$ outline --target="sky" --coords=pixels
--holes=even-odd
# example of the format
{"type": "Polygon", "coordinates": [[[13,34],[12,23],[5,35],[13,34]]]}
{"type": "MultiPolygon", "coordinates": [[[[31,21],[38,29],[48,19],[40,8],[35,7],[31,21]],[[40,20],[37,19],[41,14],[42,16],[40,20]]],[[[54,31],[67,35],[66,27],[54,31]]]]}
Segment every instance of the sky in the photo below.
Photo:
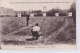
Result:
{"type": "Polygon", "coordinates": [[[44,5],[48,11],[49,10],[53,8],[59,8],[63,10],[65,9],[69,9],[72,4],[75,0],[0,0],[0,3],[1,7],[9,8],[13,8],[12,9],[17,11],[21,11],[24,10],[22,11],[26,10],[28,11],[31,10],[43,10],[44,5]],[[36,3],[38,2],[43,2],[45,3],[36,3]],[[63,3],[56,3],[58,2],[65,2],[63,3]],[[28,3],[28,2],[32,2],[33,3],[28,3]],[[46,3],[44,2],[48,2],[49,3],[46,3]],[[51,2],[52,2],[52,3],[51,4],[51,2]],[[66,2],[68,3],[65,3],[66,2]]]}

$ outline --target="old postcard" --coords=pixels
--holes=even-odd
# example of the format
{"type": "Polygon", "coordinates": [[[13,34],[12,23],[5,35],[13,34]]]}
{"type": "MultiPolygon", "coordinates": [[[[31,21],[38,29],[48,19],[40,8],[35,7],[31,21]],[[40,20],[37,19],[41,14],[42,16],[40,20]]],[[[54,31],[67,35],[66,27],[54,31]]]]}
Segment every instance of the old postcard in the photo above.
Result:
{"type": "Polygon", "coordinates": [[[38,50],[42,50],[47,49],[51,50],[56,49],[76,49],[76,0],[0,0],[0,49],[4,50],[8,50],[12,49],[16,50],[17,49],[24,49],[29,50],[27,49],[33,50],[31,49],[38,50]]]}

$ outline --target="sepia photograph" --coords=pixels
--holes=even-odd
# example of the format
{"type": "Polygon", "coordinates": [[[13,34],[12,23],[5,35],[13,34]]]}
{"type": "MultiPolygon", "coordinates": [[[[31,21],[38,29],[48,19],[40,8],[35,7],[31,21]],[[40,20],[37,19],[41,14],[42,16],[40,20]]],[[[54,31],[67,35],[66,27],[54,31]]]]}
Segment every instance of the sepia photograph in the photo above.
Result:
{"type": "Polygon", "coordinates": [[[0,49],[2,50],[6,50],[15,49],[13,50],[20,49],[32,49],[37,50],[37,49],[41,50],[48,49],[52,50],[55,49],[76,49],[76,0],[0,0],[0,49]]]}

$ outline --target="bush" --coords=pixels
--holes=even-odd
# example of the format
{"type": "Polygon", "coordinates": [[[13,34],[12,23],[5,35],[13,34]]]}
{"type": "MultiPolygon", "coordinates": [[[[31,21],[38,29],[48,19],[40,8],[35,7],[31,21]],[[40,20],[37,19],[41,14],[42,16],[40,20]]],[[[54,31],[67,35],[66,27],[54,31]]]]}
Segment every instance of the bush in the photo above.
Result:
{"type": "Polygon", "coordinates": [[[55,13],[59,13],[60,16],[67,16],[67,14],[68,10],[64,10],[58,9],[52,9],[48,11],[47,12],[47,16],[55,16],[55,13]]]}

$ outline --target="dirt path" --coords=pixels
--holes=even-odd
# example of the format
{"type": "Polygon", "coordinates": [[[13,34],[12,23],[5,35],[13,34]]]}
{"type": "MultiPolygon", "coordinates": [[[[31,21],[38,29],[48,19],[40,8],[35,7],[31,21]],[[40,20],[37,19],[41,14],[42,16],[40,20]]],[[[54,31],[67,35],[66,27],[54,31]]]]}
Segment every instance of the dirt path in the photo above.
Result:
{"type": "Polygon", "coordinates": [[[39,22],[37,21],[33,23],[28,26],[23,27],[19,29],[8,34],[9,35],[15,34],[16,33],[22,30],[30,27],[35,25],[35,23],[39,22]]]}
{"type": "MultiPolygon", "coordinates": [[[[66,21],[65,17],[64,20],[62,24],[60,25],[62,26],[58,26],[58,27],[53,33],[49,34],[49,36],[45,38],[43,38],[43,39],[45,43],[50,39],[52,38],[50,37],[56,37],[56,35],[57,35],[61,32],[67,27],[69,23],[67,19],[66,21]]],[[[39,41],[41,41],[41,39],[36,40],[39,41]]]]}
{"type": "MultiPolygon", "coordinates": [[[[67,27],[69,23],[68,20],[67,21],[65,17],[64,20],[62,24],[60,25],[62,26],[58,26],[56,30],[54,30],[56,31],[51,34],[53,36],[57,35],[61,32],[67,27]]],[[[48,37],[51,38],[51,36],[48,37]]]]}

